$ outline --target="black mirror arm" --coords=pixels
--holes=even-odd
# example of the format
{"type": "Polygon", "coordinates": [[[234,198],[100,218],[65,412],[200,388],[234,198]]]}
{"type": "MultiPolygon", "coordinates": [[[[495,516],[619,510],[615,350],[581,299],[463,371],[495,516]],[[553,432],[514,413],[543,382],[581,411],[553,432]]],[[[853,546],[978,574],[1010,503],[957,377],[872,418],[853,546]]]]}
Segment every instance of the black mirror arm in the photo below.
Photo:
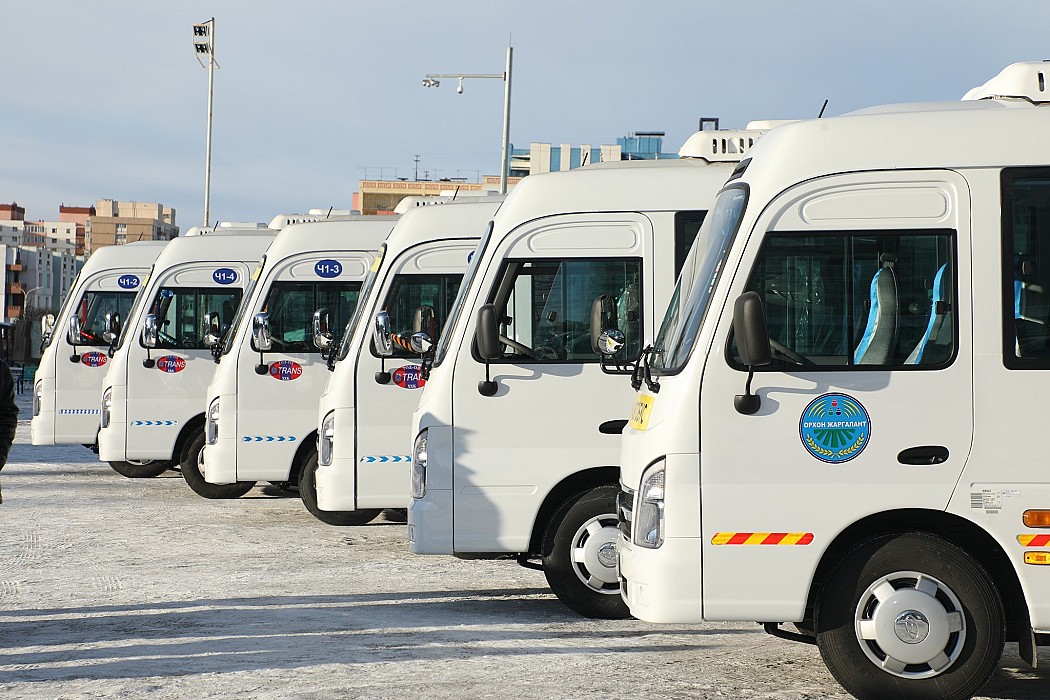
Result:
{"type": "Polygon", "coordinates": [[[761,398],[757,395],[752,393],[752,382],[754,374],[753,367],[748,365],[748,376],[745,387],[745,394],[734,396],[734,406],[737,411],[744,415],[753,415],[761,408],[761,398]]]}

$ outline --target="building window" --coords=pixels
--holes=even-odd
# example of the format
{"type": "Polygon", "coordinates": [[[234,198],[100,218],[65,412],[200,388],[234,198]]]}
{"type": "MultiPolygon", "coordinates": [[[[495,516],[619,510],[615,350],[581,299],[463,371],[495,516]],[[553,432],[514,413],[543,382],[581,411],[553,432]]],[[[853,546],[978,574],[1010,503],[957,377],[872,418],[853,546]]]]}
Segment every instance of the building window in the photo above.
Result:
{"type": "Polygon", "coordinates": [[[126,234],[127,230],[127,223],[115,223],[115,230],[117,234],[122,233],[126,234]]]}

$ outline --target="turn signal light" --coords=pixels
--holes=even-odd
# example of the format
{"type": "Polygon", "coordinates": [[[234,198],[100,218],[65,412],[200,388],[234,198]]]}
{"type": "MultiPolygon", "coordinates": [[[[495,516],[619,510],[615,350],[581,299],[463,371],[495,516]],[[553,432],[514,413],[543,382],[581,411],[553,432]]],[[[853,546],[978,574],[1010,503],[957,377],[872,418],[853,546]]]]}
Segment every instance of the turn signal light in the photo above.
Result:
{"type": "Polygon", "coordinates": [[[1026,510],[1023,514],[1023,522],[1026,527],[1033,528],[1046,528],[1050,527],[1050,510],[1026,510]]]}
{"type": "Polygon", "coordinates": [[[1041,565],[1050,565],[1050,552],[1034,551],[1029,551],[1024,553],[1024,561],[1026,564],[1041,565]]]}

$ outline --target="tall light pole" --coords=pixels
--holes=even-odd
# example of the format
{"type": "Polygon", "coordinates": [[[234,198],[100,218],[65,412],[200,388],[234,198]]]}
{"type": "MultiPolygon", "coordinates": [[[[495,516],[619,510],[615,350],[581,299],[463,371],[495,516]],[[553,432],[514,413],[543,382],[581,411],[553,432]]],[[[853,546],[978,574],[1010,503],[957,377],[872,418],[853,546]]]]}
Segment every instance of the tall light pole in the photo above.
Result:
{"type": "Polygon", "coordinates": [[[506,67],[505,72],[498,74],[467,74],[463,73],[443,74],[427,74],[421,83],[425,87],[440,87],[440,79],[458,79],[457,93],[463,94],[463,80],[471,78],[483,78],[504,80],[504,107],[500,182],[500,194],[507,194],[510,152],[509,146],[512,70],[513,47],[508,45],[506,55],[506,67]]]}
{"type": "Polygon", "coordinates": [[[215,58],[215,19],[212,18],[205,22],[193,25],[195,54],[200,64],[208,70],[208,95],[207,118],[206,155],[204,209],[204,227],[210,226],[210,184],[213,100],[214,69],[219,67],[215,58]]]}
{"type": "Polygon", "coordinates": [[[24,293],[23,302],[22,316],[24,319],[29,309],[29,305],[28,303],[30,295],[34,292],[44,288],[43,286],[40,286],[30,289],[24,293]]]}

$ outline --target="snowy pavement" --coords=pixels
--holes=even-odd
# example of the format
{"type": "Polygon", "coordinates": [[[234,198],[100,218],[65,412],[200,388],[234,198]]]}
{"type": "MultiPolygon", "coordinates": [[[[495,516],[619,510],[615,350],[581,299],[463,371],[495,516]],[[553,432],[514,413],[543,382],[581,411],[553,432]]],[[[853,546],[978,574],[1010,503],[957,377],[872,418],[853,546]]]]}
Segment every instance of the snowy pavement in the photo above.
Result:
{"type": "MultiPolygon", "coordinates": [[[[507,562],[467,562],[448,557],[415,557],[407,551],[406,526],[381,520],[367,526],[334,528],[311,518],[297,499],[273,495],[258,487],[240,500],[210,502],[195,495],[174,471],[155,479],[125,480],[80,446],[36,447],[29,445],[29,392],[19,397],[23,413],[18,438],[0,478],[5,501],[0,507],[0,692],[2,698],[584,698],[847,698],[825,669],[815,648],[768,637],[755,624],[653,625],[633,620],[592,622],[570,612],[548,591],[542,574],[507,562]]],[[[985,697],[1022,700],[1050,697],[1050,650],[1043,650],[1039,672],[1024,667],[1011,646],[985,697]]]]}

